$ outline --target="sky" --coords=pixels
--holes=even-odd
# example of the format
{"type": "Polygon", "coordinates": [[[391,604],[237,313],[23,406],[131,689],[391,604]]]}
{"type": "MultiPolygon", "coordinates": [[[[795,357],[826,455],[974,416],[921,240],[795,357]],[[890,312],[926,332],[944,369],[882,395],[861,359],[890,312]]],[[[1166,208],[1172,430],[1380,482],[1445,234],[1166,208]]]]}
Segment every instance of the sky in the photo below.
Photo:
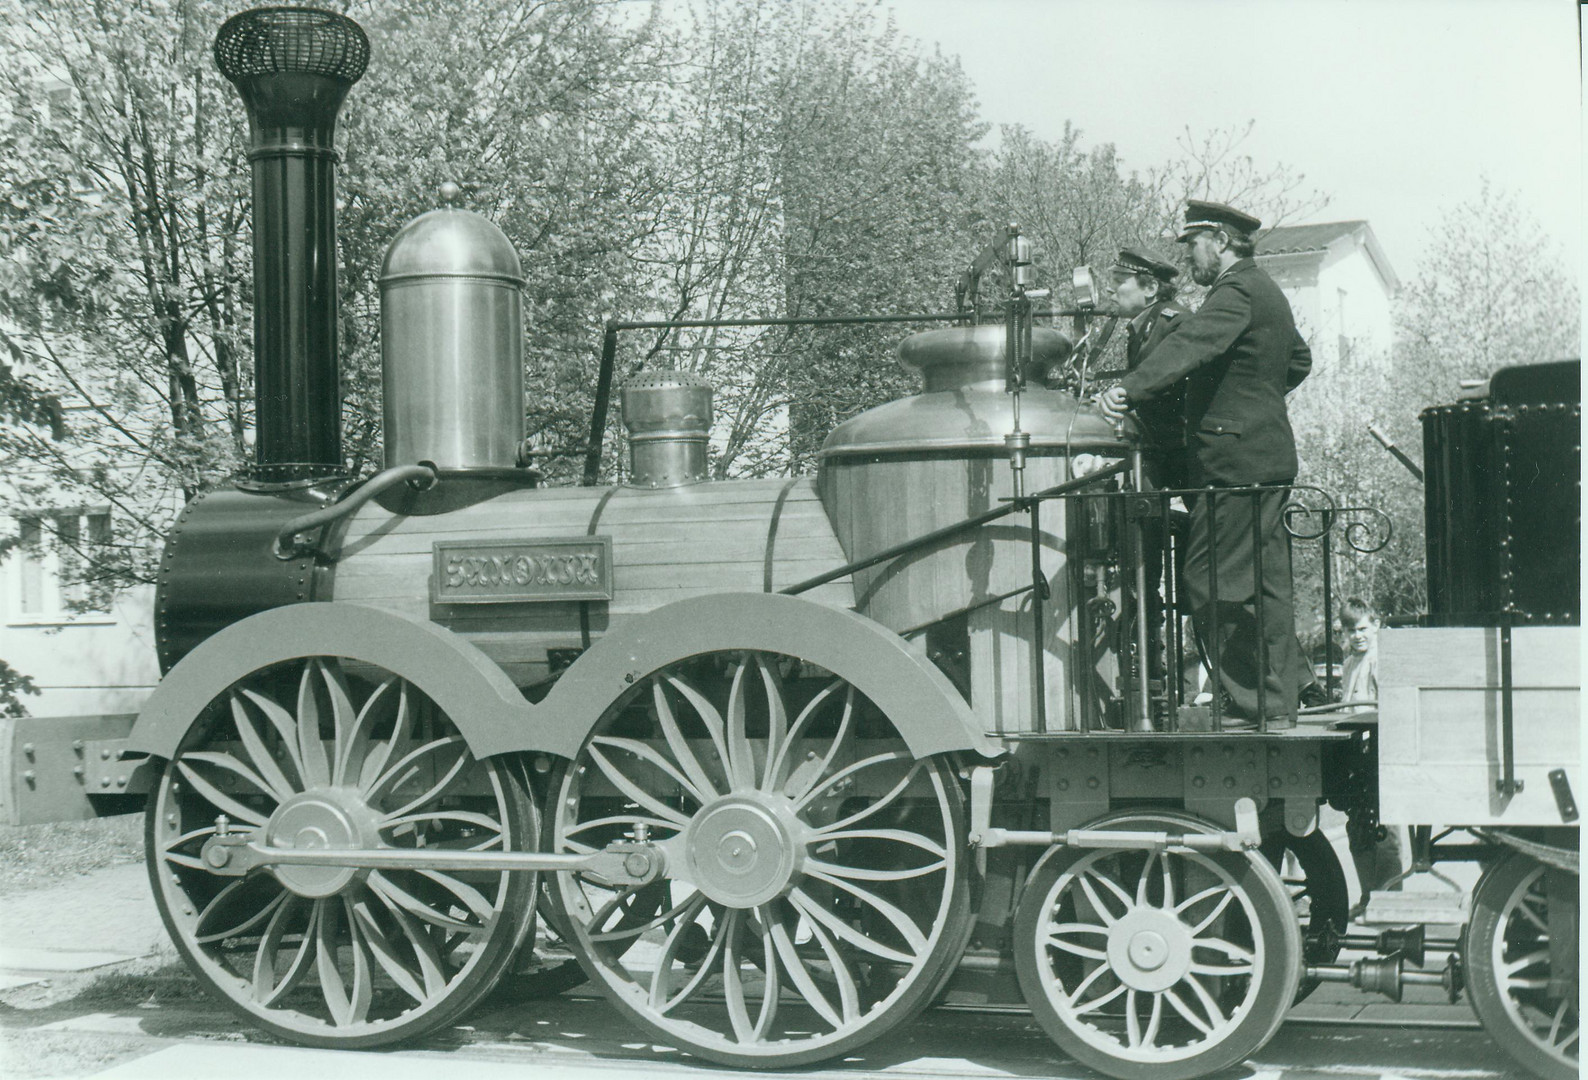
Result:
{"type": "Polygon", "coordinates": [[[1484,175],[1542,225],[1570,267],[1581,264],[1582,95],[1577,4],[1569,0],[884,0],[903,33],[958,57],[978,94],[984,121],[1022,124],[1047,141],[1059,139],[1067,119],[1081,129],[1085,146],[1114,142],[1127,169],[1145,170],[1176,156],[1187,126],[1194,135],[1256,121],[1245,147],[1259,165],[1287,163],[1331,199],[1313,222],[1367,218],[1401,278],[1413,275],[1428,236],[1453,208],[1476,198],[1484,175]]]}

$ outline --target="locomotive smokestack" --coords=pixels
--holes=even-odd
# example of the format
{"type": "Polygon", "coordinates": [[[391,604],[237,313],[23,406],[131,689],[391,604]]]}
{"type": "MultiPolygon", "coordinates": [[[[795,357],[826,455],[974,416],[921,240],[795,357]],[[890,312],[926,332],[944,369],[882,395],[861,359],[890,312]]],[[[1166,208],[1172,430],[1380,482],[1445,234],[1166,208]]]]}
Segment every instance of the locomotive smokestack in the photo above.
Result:
{"type": "Polygon", "coordinates": [[[335,228],[335,167],[338,156],[332,145],[337,113],[349,89],[363,75],[370,51],[363,29],[343,15],[314,9],[271,7],[244,12],[229,19],[219,30],[213,52],[218,68],[237,88],[248,110],[253,186],[255,309],[256,478],[275,482],[333,475],[341,471],[339,374],[335,228]]]}

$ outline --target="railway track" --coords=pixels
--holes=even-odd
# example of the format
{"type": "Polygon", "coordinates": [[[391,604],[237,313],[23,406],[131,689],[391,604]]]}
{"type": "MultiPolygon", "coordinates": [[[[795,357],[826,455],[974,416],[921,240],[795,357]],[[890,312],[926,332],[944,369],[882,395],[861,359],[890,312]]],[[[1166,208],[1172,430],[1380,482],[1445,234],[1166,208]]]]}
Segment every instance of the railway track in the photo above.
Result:
{"type": "MultiPolygon", "coordinates": [[[[703,1064],[676,1049],[651,1042],[628,1025],[596,995],[576,990],[552,999],[482,1006],[464,1023],[401,1050],[377,1054],[304,1050],[277,1045],[212,1004],[186,975],[164,968],[149,972],[78,973],[0,994],[0,1052],[19,1075],[104,1076],[109,1080],[181,1080],[202,1075],[258,1075],[292,1069],[306,1075],[335,1075],[341,1080],[403,1080],[453,1074],[461,1063],[486,1080],[501,1066],[534,1067],[564,1080],[599,1079],[643,1065],[647,1075],[710,1076],[748,1075],[703,1064]]],[[[1334,1074],[1356,1078],[1392,1076],[1434,1080],[1508,1080],[1518,1074],[1473,1020],[1434,1004],[1403,1004],[1394,1015],[1323,1015],[1320,1010],[1353,1006],[1323,1003],[1296,1010],[1251,1068],[1254,1080],[1334,1074]]],[[[1089,1074],[1060,1055],[1023,1007],[962,1004],[936,1005],[909,1025],[843,1059],[796,1074],[802,1077],[924,1076],[1012,1076],[1081,1077],[1089,1074]]]]}

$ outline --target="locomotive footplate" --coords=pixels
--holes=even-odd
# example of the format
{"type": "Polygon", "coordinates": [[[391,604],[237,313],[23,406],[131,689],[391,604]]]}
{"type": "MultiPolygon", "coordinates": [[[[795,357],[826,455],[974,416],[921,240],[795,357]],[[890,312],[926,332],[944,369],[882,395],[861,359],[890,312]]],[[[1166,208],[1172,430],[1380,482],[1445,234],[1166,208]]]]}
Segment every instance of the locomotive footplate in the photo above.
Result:
{"type": "MultiPolygon", "coordinates": [[[[1360,735],[1350,730],[1305,728],[1267,734],[1163,733],[1145,737],[1138,733],[1072,733],[1022,736],[1017,743],[1032,744],[1027,753],[1040,758],[1041,786],[1049,802],[1049,828],[1056,834],[1075,829],[1114,809],[1138,805],[1177,805],[1226,829],[1238,829],[1237,800],[1250,799],[1264,818],[1280,812],[1285,832],[1305,837],[1317,828],[1319,798],[1324,794],[1325,758],[1360,735]]],[[[1017,740],[1005,740],[1013,751],[1017,740]]]]}

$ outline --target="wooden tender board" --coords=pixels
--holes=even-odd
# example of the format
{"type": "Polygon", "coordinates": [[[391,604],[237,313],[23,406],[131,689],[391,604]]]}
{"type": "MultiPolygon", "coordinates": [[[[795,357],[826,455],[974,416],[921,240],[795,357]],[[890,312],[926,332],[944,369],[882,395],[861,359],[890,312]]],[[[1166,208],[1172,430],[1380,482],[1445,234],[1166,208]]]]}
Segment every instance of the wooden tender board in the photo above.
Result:
{"type": "Polygon", "coordinates": [[[1495,785],[1501,774],[1500,630],[1493,628],[1400,628],[1383,630],[1379,642],[1380,817],[1385,824],[1500,825],[1562,825],[1547,776],[1550,770],[1564,767],[1578,801],[1584,797],[1581,782],[1580,629],[1575,627],[1517,627],[1512,632],[1515,771],[1525,788],[1514,796],[1502,796],[1495,785]]]}

